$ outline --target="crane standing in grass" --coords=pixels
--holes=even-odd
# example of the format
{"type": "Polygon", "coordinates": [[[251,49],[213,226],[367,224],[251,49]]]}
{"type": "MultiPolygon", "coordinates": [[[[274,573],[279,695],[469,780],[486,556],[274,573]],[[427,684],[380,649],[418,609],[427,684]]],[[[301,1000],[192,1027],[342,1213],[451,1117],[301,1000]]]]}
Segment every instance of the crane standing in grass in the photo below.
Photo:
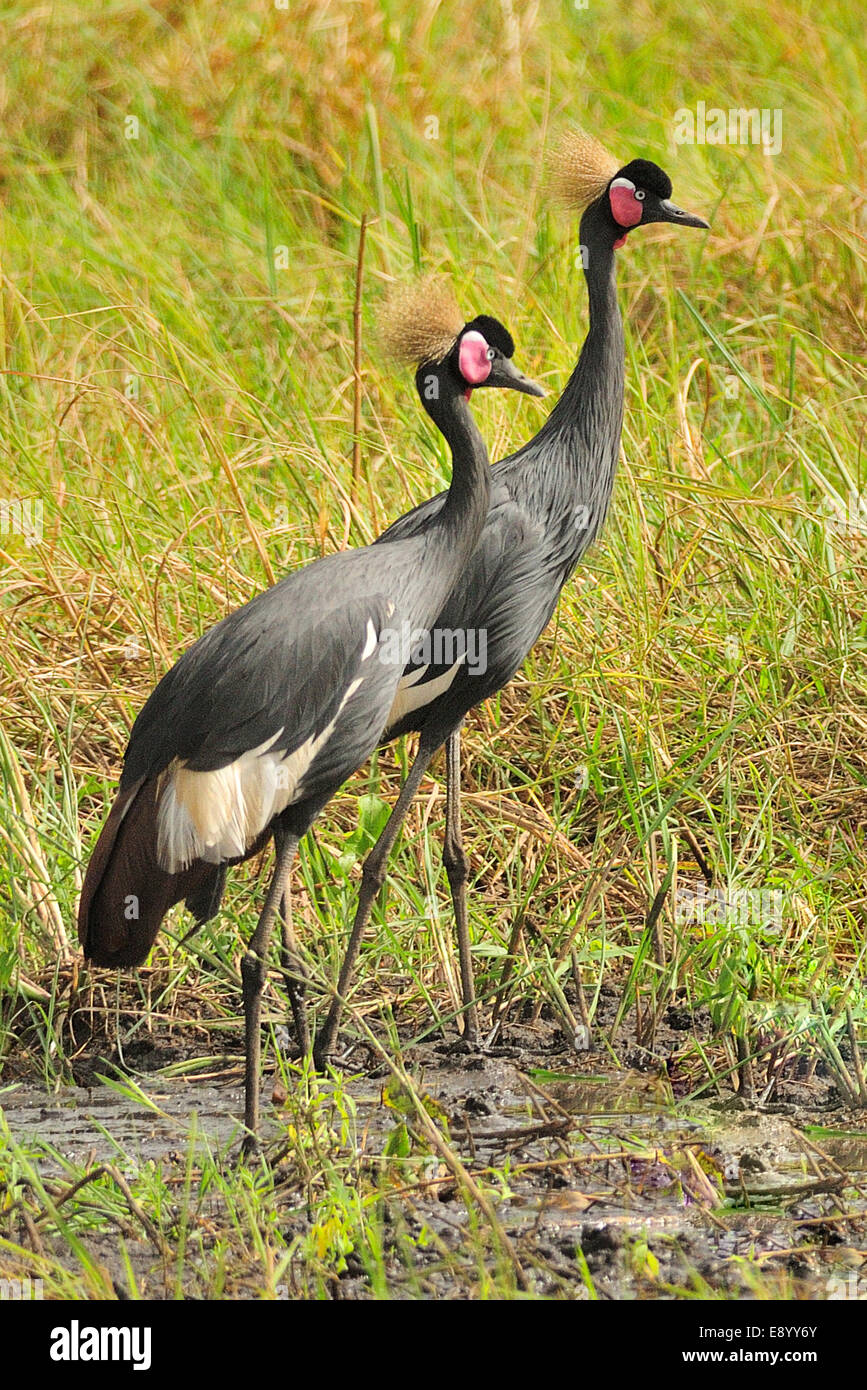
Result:
{"type": "MultiPolygon", "coordinates": [[[[252,856],[274,838],[277,861],[258,923],[242,963],[246,1050],[245,1095],[246,1149],[255,1146],[259,1115],[260,1014],[270,938],[298,842],[331,797],[377,746],[396,696],[405,660],[388,656],[390,633],[428,629],[472,552],[486,515],[490,474],[487,451],[467,403],[473,389],[497,386],[535,395],[545,394],[514,367],[512,338],[497,320],[483,315],[464,325],[449,295],[429,282],[399,297],[390,314],[389,341],[418,367],[416,385],[425,408],[450,445],[453,461],[452,483],[432,524],[392,546],[370,546],[329,555],[293,573],[206,632],[161,680],[135,721],[127,748],[119,791],[88,865],[79,908],[79,935],[86,957],[99,966],[120,967],[143,963],[169,907],[182,899],[200,922],[219,907],[227,866],[252,856]]],[[[296,944],[284,924],[290,996],[301,1048],[309,1046],[296,944]]]]}
{"type": "MultiPolygon", "coordinates": [[[[708,222],[672,204],[670,177],[655,163],[639,158],[622,167],[592,138],[577,130],[566,137],[554,161],[553,182],[562,201],[583,211],[580,224],[582,260],[588,288],[590,327],[573,374],[542,429],[525,446],[493,467],[488,517],[469,564],[464,566],[435,624],[437,630],[484,631],[487,647],[487,669],[472,671],[466,661],[414,663],[405,672],[385,735],[389,740],[411,731],[421,733],[416,757],[391,816],[364,865],[359,902],[336,993],[313,1052],[318,1065],[323,1065],[335,1046],[340,1015],[369,913],[384,880],[388,854],[424,773],[436,751],[447,742],[446,825],[443,856],[456,914],[465,1036],[475,1041],[477,1032],[466,901],[467,862],[462,842],[460,816],[460,728],[467,713],[510,681],[551,618],[562,589],[605,520],[612,493],[621,435],[624,385],[624,336],[616,292],[615,253],[633,229],[656,222],[706,229],[708,222]]],[[[446,504],[441,493],[398,520],[378,539],[383,548],[426,533],[446,504]]]]}

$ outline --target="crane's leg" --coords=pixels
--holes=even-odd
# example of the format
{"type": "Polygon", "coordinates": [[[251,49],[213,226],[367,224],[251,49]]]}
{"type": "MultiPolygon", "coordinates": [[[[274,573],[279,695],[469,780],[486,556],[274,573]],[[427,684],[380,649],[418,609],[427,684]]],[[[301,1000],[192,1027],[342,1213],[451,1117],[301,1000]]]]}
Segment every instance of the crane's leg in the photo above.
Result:
{"type": "Polygon", "coordinates": [[[469,871],[468,861],[464,850],[461,825],[461,759],[460,726],[449,735],[446,748],[446,771],[447,783],[445,835],[443,849],[443,860],[450,886],[456,922],[464,1022],[463,1035],[467,1041],[476,1043],[479,1031],[477,1006],[475,1000],[466,897],[466,887],[469,871]]]}
{"type": "Polygon", "coordinates": [[[439,735],[432,739],[426,739],[423,732],[415,760],[387,822],[363,866],[362,881],[354,922],[339,976],[336,993],[325,1021],[317,1036],[314,1046],[314,1062],[318,1070],[325,1065],[336,1044],[343,1004],[357,958],[366,924],[375,899],[385,880],[387,859],[402,823],[417,791],[425,771],[441,742],[439,735]]]}
{"type": "Polygon", "coordinates": [[[305,1057],[310,1053],[311,1043],[309,1024],[306,1007],[306,972],[298,951],[297,942],[291,920],[291,907],[285,895],[280,906],[281,926],[281,966],[286,979],[293,1022],[300,1056],[305,1057]]]}
{"type": "MultiPolygon", "coordinates": [[[[281,933],[281,965],[285,978],[299,1051],[302,1059],[309,1054],[311,1046],[310,1032],[305,1000],[307,974],[299,952],[292,919],[290,881],[287,875],[280,903],[281,933]]],[[[281,829],[274,829],[275,849],[278,854],[282,840],[287,833],[281,829]]]]}
{"type": "Polygon", "coordinates": [[[298,844],[298,836],[287,833],[275,838],[277,853],[274,873],[256,929],[243,959],[241,968],[245,1017],[245,1125],[247,1130],[242,1151],[246,1155],[254,1154],[258,1147],[261,1038],[260,1031],[261,1000],[267,973],[267,960],[274,919],[286,887],[291,866],[298,844]]]}

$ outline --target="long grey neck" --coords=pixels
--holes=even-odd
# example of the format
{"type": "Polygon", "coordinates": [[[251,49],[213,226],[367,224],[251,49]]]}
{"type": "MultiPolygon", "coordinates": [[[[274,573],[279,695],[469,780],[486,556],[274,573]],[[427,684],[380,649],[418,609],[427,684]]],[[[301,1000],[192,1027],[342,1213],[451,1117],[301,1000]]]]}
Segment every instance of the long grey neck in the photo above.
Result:
{"type": "Polygon", "coordinates": [[[486,519],[490,492],[490,472],[488,451],[463,393],[451,380],[441,381],[440,395],[436,403],[424,401],[425,407],[446,440],[452,455],[452,477],[445,503],[427,534],[437,549],[449,554],[454,559],[454,569],[459,569],[472,553],[486,519]]]}
{"type": "Polygon", "coordinates": [[[616,289],[615,260],[613,249],[589,247],[589,258],[585,273],[588,289],[590,327],[575,368],[561,396],[541,431],[570,432],[580,428],[586,416],[590,392],[604,397],[610,415],[622,422],[624,366],[624,336],[616,289]]]}
{"type": "Polygon", "coordinates": [[[596,209],[590,209],[581,221],[581,242],[586,251],[585,277],[588,285],[590,326],[575,368],[561,396],[538,435],[520,454],[531,453],[544,465],[551,484],[551,524],[556,529],[558,519],[564,531],[557,545],[567,571],[573,567],[602,526],[610,504],[619,452],[623,410],[625,348],[622,322],[616,292],[615,255],[611,230],[600,224],[596,209]],[[563,509],[564,495],[569,499],[566,513],[563,509]]]}

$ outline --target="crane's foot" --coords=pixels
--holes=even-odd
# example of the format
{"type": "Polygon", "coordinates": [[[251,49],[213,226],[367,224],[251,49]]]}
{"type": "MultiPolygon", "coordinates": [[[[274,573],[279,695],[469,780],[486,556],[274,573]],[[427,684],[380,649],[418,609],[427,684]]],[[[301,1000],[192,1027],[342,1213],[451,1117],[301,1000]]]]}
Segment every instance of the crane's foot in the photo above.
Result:
{"type": "Polygon", "coordinates": [[[438,1054],[447,1056],[481,1058],[515,1058],[521,1056],[522,1048],[496,1042],[493,1036],[481,1037],[477,1035],[471,1038],[464,1036],[437,1044],[435,1049],[438,1054]]]}
{"type": "Polygon", "coordinates": [[[262,1151],[261,1143],[258,1135],[247,1132],[242,1142],[238,1161],[242,1164],[257,1162],[261,1159],[262,1151]]]}
{"type": "Polygon", "coordinates": [[[330,1064],[335,1049],[336,1039],[323,1038],[321,1032],[313,1044],[312,1056],[315,1071],[319,1073],[324,1072],[330,1064]]]}
{"type": "Polygon", "coordinates": [[[461,1034],[461,1040],[471,1046],[479,1046],[481,1042],[478,1021],[474,1010],[471,1018],[470,1016],[465,1017],[461,1034]]]}
{"type": "Polygon", "coordinates": [[[485,1056],[490,1055],[491,1050],[484,1042],[477,1037],[472,1039],[463,1036],[437,1044],[435,1051],[439,1054],[453,1056],[485,1056]]]}
{"type": "Polygon", "coordinates": [[[341,1012],[335,999],[315,1039],[312,1052],[315,1071],[323,1071],[328,1065],[337,1046],[341,1012]]]}

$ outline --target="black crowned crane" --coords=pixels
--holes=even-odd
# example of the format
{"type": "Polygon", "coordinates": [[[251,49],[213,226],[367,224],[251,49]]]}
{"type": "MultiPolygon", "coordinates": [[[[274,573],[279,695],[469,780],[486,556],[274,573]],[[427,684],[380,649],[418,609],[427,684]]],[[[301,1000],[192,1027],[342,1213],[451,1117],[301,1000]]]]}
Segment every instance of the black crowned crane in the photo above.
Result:
{"type": "MultiPolygon", "coordinates": [[[[465,1038],[475,1041],[477,1032],[466,903],[467,865],[460,824],[460,729],[467,712],[510,682],[550,619],[563,587],[604,523],[611,497],[621,437],[624,382],[624,337],[616,290],[615,253],[634,229],[656,222],[706,229],[708,223],[671,203],[672,181],[657,164],[638,158],[622,167],[592,138],[577,130],[567,135],[553,162],[553,185],[562,202],[583,211],[580,223],[582,261],[588,289],[590,326],[574,372],[541,431],[520,450],[493,466],[488,516],[477,545],[434,625],[436,630],[486,634],[486,669],[463,660],[410,664],[388,721],[387,739],[413,731],[421,733],[417,755],[392,813],[365,865],[356,916],[333,1003],[315,1044],[314,1057],[321,1067],[335,1046],[340,1014],[370,909],[384,880],[388,854],[428,764],[441,745],[447,743],[446,827],[443,856],[456,914],[465,1038]]],[[[439,494],[396,521],[378,540],[385,547],[425,533],[440,513],[446,499],[439,494]]]]}
{"type": "MultiPolygon", "coordinates": [[[[473,389],[499,386],[538,396],[545,393],[512,365],[513,341],[500,322],[484,315],[464,325],[450,296],[434,281],[399,295],[390,312],[389,343],[415,364],[418,395],[453,452],[452,482],[437,516],[422,532],[388,546],[369,546],[333,554],[296,571],[207,631],[160,681],[133,725],[116,800],[89,862],[79,908],[79,936],[86,957],[98,966],[130,967],[144,962],[168,908],[182,900],[201,923],[219,907],[227,867],[256,854],[274,836],[276,864],[258,923],[242,963],[246,1051],[245,1096],[246,1149],[253,1149],[258,1128],[260,1012],[273,921],[284,899],[296,846],[326,803],[378,745],[395,700],[405,660],[388,655],[390,633],[429,629],[472,552],[487,512],[490,472],[487,451],[467,403],[473,389]]],[[[309,1046],[295,943],[284,923],[284,947],[293,1012],[302,1050],[309,1046]]]]}

